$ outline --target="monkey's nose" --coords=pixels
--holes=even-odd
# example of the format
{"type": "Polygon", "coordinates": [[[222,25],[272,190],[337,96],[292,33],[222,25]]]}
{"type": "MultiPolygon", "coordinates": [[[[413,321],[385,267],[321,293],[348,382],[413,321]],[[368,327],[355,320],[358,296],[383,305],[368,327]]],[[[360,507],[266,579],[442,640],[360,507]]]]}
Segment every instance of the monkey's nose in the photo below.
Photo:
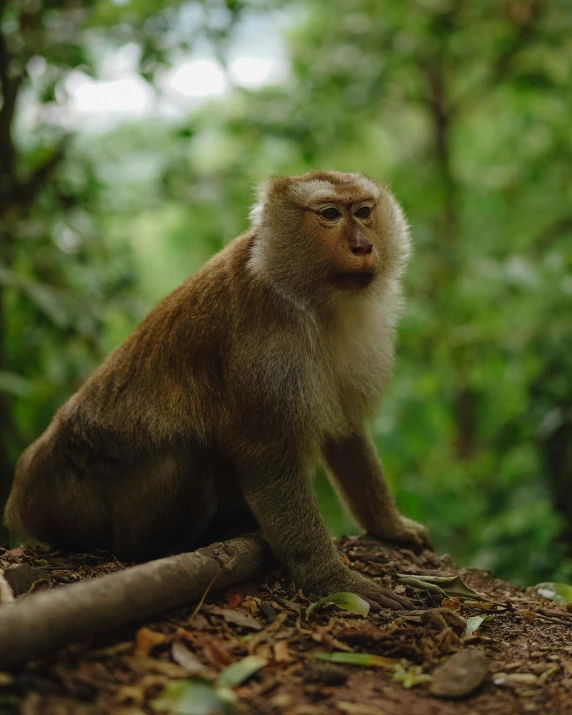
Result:
{"type": "Polygon", "coordinates": [[[356,239],[352,244],[350,249],[353,254],[357,256],[364,255],[370,255],[373,249],[373,245],[364,235],[359,235],[356,239]]]}

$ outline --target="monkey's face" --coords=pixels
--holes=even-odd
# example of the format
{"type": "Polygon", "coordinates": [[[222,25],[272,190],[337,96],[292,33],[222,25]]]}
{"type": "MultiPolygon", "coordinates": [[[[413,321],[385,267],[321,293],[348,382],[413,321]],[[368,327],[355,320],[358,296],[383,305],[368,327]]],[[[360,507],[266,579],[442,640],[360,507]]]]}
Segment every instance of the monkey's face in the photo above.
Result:
{"type": "Polygon", "coordinates": [[[377,205],[377,196],[372,192],[364,191],[359,185],[336,186],[336,190],[318,190],[310,195],[306,204],[304,222],[308,233],[316,244],[315,248],[323,258],[328,282],[334,287],[341,290],[365,288],[371,284],[376,274],[380,256],[379,236],[376,231],[378,226],[377,205]]]}
{"type": "Polygon", "coordinates": [[[251,214],[257,238],[249,265],[263,276],[298,295],[330,295],[343,291],[365,291],[383,276],[391,279],[400,273],[409,252],[409,239],[406,223],[399,205],[391,193],[360,174],[349,174],[327,171],[321,171],[299,176],[274,178],[261,188],[258,203],[251,214]]]}

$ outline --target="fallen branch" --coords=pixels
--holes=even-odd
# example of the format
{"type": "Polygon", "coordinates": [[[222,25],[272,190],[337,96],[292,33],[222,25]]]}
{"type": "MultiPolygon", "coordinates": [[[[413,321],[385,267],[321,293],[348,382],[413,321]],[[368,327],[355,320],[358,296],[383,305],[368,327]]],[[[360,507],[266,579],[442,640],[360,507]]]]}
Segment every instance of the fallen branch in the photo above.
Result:
{"type": "Polygon", "coordinates": [[[252,578],[270,564],[270,553],[266,544],[257,533],[214,544],[196,551],[149,562],[89,581],[30,596],[0,609],[0,667],[13,666],[48,652],[87,634],[120,626],[198,600],[211,582],[213,591],[222,590],[252,578]]]}

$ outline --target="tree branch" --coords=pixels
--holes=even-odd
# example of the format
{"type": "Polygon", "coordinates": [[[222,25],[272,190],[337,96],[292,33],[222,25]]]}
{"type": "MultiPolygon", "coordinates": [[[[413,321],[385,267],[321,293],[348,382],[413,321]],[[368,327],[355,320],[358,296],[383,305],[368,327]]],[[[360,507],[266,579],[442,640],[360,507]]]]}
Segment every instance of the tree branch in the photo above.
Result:
{"type": "Polygon", "coordinates": [[[97,631],[121,626],[198,600],[212,582],[212,591],[222,590],[250,579],[265,570],[272,562],[269,548],[259,534],[251,534],[214,544],[196,551],[149,562],[86,582],[35,595],[0,608],[0,667],[13,666],[62,646],[71,641],[97,631]]]}
{"type": "Polygon", "coordinates": [[[65,137],[53,151],[51,155],[46,159],[44,163],[34,169],[27,179],[21,181],[17,188],[17,195],[11,198],[21,204],[24,212],[26,211],[33,202],[38,192],[42,187],[50,175],[61,162],[65,156],[68,143],[70,137],[65,137]]]}
{"type": "MultiPolygon", "coordinates": [[[[17,99],[23,76],[19,73],[12,73],[6,38],[1,23],[4,6],[0,1],[0,88],[2,92],[2,105],[0,109],[0,181],[3,175],[8,177],[8,181],[13,178],[14,170],[14,147],[12,137],[12,125],[17,99]]],[[[5,189],[5,180],[0,182],[0,197],[5,189]]]]}
{"type": "Polygon", "coordinates": [[[514,63],[520,52],[524,47],[528,46],[538,33],[538,27],[544,8],[542,3],[537,0],[529,0],[528,5],[524,8],[528,11],[528,15],[519,20],[513,18],[513,24],[516,25],[518,20],[518,29],[503,50],[499,54],[494,61],[490,63],[490,67],[486,81],[480,92],[472,90],[464,96],[457,99],[454,105],[456,109],[470,109],[481,103],[500,83],[507,79],[513,68],[514,63]]]}
{"type": "Polygon", "coordinates": [[[434,154],[440,176],[443,195],[443,223],[444,239],[449,247],[454,249],[459,239],[458,190],[451,163],[451,141],[450,128],[456,114],[449,101],[447,81],[443,51],[441,50],[433,56],[424,60],[420,67],[427,79],[429,98],[428,108],[431,116],[434,142],[434,154]]]}

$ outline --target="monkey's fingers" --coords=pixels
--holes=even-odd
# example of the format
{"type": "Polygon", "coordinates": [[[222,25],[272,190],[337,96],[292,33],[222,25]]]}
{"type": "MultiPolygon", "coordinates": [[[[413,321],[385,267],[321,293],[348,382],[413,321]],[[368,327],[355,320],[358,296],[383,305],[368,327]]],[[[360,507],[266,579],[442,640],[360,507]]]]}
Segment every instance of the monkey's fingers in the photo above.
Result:
{"type": "MultiPolygon", "coordinates": [[[[397,603],[397,609],[413,610],[414,608],[413,604],[407,597],[399,595],[392,591],[385,591],[385,588],[384,591],[388,595],[384,597],[384,601],[390,601],[393,605],[393,603],[397,603]]],[[[391,604],[390,608],[396,609],[396,606],[392,605],[391,604]]]]}
{"type": "Polygon", "coordinates": [[[383,588],[372,582],[371,586],[365,590],[362,596],[370,605],[375,613],[380,608],[389,608],[393,610],[412,610],[414,607],[410,600],[407,598],[387,589],[383,588]]]}
{"type": "Polygon", "coordinates": [[[372,611],[376,612],[383,608],[388,608],[394,610],[404,609],[409,610],[415,608],[409,599],[379,585],[371,579],[359,573],[347,571],[341,576],[322,584],[314,593],[321,596],[344,591],[356,594],[365,600],[370,606],[372,611]]]}
{"type": "Polygon", "coordinates": [[[429,548],[429,542],[428,538],[424,535],[417,533],[415,534],[410,534],[408,538],[404,538],[401,542],[402,543],[410,548],[413,552],[417,554],[421,553],[424,549],[429,548]]]}
{"type": "Polygon", "coordinates": [[[381,593],[376,594],[375,598],[363,598],[370,606],[373,613],[377,612],[381,610],[381,608],[388,608],[392,610],[409,610],[413,609],[413,604],[406,598],[400,596],[390,591],[383,589],[379,589],[380,593],[382,590],[386,596],[381,593]]]}

